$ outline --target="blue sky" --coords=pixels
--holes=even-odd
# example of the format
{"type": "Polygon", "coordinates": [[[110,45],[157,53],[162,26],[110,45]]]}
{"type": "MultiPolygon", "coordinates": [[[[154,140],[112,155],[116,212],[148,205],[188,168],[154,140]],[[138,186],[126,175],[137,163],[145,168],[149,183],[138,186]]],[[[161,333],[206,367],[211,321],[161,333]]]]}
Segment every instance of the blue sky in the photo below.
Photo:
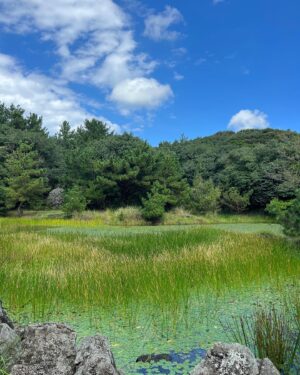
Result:
{"type": "Polygon", "coordinates": [[[65,118],[75,127],[81,124],[85,118],[96,117],[105,121],[115,132],[130,131],[154,144],[164,140],[176,140],[183,134],[189,138],[208,135],[228,129],[236,131],[247,128],[261,128],[270,127],[300,131],[300,0],[207,0],[175,1],[153,0],[143,1],[133,0],[0,0],[0,100],[8,104],[13,103],[20,105],[29,112],[35,112],[43,116],[45,125],[53,134],[65,118]]]}

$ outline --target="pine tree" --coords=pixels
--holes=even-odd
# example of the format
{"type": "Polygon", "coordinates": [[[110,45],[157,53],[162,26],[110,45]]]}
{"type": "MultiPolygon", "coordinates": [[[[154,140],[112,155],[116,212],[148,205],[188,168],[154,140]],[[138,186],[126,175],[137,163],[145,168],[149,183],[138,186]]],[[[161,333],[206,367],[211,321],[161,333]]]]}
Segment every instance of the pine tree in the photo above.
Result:
{"type": "Polygon", "coordinates": [[[6,183],[7,184],[6,191],[7,206],[11,208],[17,207],[19,215],[22,215],[22,210],[25,203],[31,206],[39,202],[45,192],[48,190],[47,185],[47,180],[45,176],[45,171],[41,166],[41,161],[37,152],[33,150],[31,145],[22,142],[17,149],[8,156],[5,165],[7,174],[6,183]]]}
{"type": "Polygon", "coordinates": [[[190,198],[188,206],[194,213],[199,214],[203,214],[209,212],[216,212],[219,207],[219,203],[221,192],[219,188],[214,186],[212,179],[207,180],[203,180],[199,175],[194,180],[192,188],[190,190],[190,198]]]}

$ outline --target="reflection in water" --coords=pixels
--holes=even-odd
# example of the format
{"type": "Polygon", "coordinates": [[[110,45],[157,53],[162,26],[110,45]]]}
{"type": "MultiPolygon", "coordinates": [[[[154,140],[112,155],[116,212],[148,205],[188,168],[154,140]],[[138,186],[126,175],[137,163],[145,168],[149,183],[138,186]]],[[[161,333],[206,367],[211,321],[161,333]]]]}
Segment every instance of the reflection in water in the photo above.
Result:
{"type": "Polygon", "coordinates": [[[199,363],[202,358],[204,358],[206,351],[198,348],[199,349],[193,349],[187,353],[180,353],[172,351],[169,353],[171,358],[171,362],[162,361],[160,365],[155,364],[153,363],[146,367],[142,367],[137,370],[137,374],[152,374],[156,373],[161,374],[167,374],[174,373],[172,374],[182,375],[184,366],[180,369],[181,365],[186,363],[190,367],[192,363],[194,366],[199,363]]]}

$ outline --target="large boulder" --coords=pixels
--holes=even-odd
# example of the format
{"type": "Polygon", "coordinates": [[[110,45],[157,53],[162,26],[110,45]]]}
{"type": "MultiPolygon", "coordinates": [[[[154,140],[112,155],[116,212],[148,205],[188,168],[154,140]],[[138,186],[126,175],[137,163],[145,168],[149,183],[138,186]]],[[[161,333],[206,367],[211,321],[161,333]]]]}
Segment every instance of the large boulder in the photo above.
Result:
{"type": "Polygon", "coordinates": [[[28,325],[27,326],[20,331],[21,339],[21,346],[19,355],[17,361],[11,369],[11,375],[73,375],[75,370],[76,344],[76,336],[75,332],[65,325],[59,324],[28,325]]]}
{"type": "Polygon", "coordinates": [[[54,189],[50,191],[50,192],[47,199],[48,205],[52,208],[57,209],[61,207],[64,201],[64,189],[58,187],[54,189]]]}
{"type": "Polygon", "coordinates": [[[191,375],[265,375],[279,375],[278,371],[271,362],[267,359],[261,361],[257,361],[251,351],[246,347],[239,344],[231,344],[217,343],[208,351],[204,360],[192,371],[191,375]]]}
{"type": "Polygon", "coordinates": [[[16,361],[20,348],[20,338],[16,333],[11,327],[4,323],[0,323],[0,357],[4,362],[5,368],[9,370],[14,362],[16,361]]]}
{"type": "Polygon", "coordinates": [[[92,337],[88,337],[81,342],[77,352],[75,363],[76,367],[75,375],[118,375],[121,374],[117,371],[113,355],[110,349],[108,341],[105,337],[98,335],[92,337]]]}
{"type": "Polygon", "coordinates": [[[14,328],[13,324],[11,320],[8,316],[4,308],[3,307],[1,299],[0,302],[0,323],[2,323],[6,324],[11,328],[13,329],[14,328]]]}

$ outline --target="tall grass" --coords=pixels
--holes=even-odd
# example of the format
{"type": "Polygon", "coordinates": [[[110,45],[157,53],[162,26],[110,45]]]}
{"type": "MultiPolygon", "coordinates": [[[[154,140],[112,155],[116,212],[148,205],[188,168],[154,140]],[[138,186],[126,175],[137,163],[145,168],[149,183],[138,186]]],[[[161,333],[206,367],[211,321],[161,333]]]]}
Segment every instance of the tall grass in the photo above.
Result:
{"type": "MultiPolygon", "coordinates": [[[[140,226],[149,224],[142,218],[140,207],[128,207],[113,209],[108,209],[100,211],[88,211],[78,214],[71,220],[67,220],[64,213],[59,210],[24,211],[24,215],[21,221],[18,217],[18,213],[12,210],[9,214],[10,222],[22,223],[34,223],[41,222],[45,224],[54,225],[55,221],[59,225],[63,222],[67,222],[67,225],[78,226],[79,223],[86,225],[113,225],[140,226]]],[[[271,216],[263,215],[258,213],[246,214],[217,214],[195,215],[191,214],[188,210],[179,207],[165,213],[162,225],[180,225],[203,224],[215,224],[258,223],[271,223],[275,221],[271,216]]],[[[0,218],[0,223],[8,221],[0,218]]]]}
{"type": "Polygon", "coordinates": [[[230,339],[245,345],[252,349],[258,358],[269,358],[279,370],[283,371],[285,374],[289,374],[294,364],[297,357],[300,353],[300,329],[296,315],[288,313],[287,309],[273,305],[266,307],[259,307],[249,316],[242,316],[237,318],[233,318],[231,322],[224,325],[230,339]]]}
{"type": "MultiPolygon", "coordinates": [[[[76,220],[71,222],[72,231],[63,230],[45,231],[45,221],[29,222],[25,219],[26,224],[19,225],[17,221],[2,221],[1,226],[0,273],[0,296],[12,309],[21,310],[25,307],[33,314],[43,314],[55,307],[65,305],[107,309],[116,306],[128,307],[135,303],[145,302],[151,305],[175,309],[180,304],[187,304],[191,294],[220,293],[233,288],[239,289],[249,285],[265,283],[276,285],[284,284],[287,279],[296,279],[300,272],[300,259],[293,245],[277,238],[265,238],[255,235],[239,235],[231,233],[223,233],[213,229],[203,228],[194,228],[182,230],[156,230],[152,232],[137,232],[135,228],[128,230],[111,228],[109,235],[97,235],[96,226],[93,222],[88,226],[78,228],[76,220]]],[[[51,226],[58,226],[61,221],[51,220],[51,226]]]]}

